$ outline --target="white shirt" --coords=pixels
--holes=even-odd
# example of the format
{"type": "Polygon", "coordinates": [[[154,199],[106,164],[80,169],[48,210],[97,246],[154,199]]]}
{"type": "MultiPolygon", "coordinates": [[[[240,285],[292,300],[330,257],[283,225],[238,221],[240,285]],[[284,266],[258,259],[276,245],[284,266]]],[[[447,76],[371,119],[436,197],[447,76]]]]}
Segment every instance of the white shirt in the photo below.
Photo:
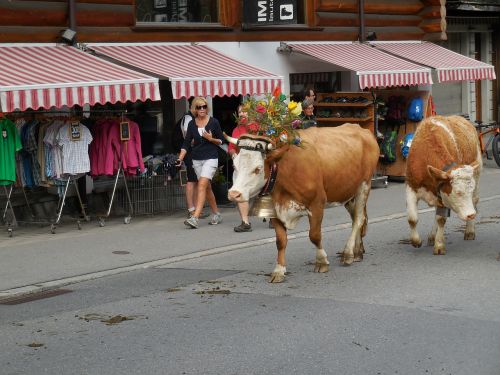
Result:
{"type": "Polygon", "coordinates": [[[93,138],[88,128],[82,124],[80,124],[80,140],[71,140],[70,135],[70,123],[65,123],[59,130],[57,136],[57,143],[62,149],[62,174],[69,174],[73,175],[81,173],[85,173],[90,171],[90,161],[88,149],[89,144],[92,142],[93,138]]]}

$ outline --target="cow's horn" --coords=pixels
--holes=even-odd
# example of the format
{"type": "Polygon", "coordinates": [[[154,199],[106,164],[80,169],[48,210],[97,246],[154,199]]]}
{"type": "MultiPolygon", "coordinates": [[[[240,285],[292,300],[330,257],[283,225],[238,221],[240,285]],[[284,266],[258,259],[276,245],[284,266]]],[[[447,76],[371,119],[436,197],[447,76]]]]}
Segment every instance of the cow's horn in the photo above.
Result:
{"type": "Polygon", "coordinates": [[[268,143],[266,148],[267,148],[268,151],[272,151],[274,149],[274,145],[272,143],[268,143]]]}
{"type": "Polygon", "coordinates": [[[228,136],[224,131],[223,134],[226,140],[230,143],[237,145],[238,140],[239,139],[235,138],[228,136]]]}

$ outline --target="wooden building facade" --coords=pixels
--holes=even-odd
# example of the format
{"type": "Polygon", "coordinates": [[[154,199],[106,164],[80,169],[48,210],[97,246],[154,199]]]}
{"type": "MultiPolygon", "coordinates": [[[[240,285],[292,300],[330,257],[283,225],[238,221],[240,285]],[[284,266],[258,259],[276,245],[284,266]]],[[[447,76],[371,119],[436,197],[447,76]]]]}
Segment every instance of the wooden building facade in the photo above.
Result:
{"type": "Polygon", "coordinates": [[[306,0],[297,0],[297,22],[289,25],[263,26],[251,26],[244,22],[244,0],[196,0],[192,1],[144,0],[0,0],[0,43],[25,42],[59,42],[62,30],[70,28],[77,32],[77,41],[85,43],[96,42],[184,42],[301,40],[306,41],[354,41],[360,39],[360,29],[364,29],[366,33],[375,32],[379,40],[441,40],[446,38],[445,0],[306,0]],[[168,13],[175,4],[178,9],[183,3],[186,7],[184,14],[191,12],[188,7],[192,4],[193,9],[206,8],[207,17],[199,17],[194,23],[188,20],[198,17],[194,13],[184,19],[176,18],[173,23],[168,13]]]}

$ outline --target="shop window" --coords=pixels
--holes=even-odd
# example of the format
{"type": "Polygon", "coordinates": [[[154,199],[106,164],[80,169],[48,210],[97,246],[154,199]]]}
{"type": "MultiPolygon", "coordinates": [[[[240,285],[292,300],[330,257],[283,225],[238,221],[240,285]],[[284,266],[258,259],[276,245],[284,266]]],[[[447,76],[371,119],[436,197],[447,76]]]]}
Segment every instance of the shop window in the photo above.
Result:
{"type": "Polygon", "coordinates": [[[220,22],[219,17],[219,4],[220,0],[136,0],[136,20],[138,24],[150,23],[173,24],[189,24],[193,23],[208,24],[217,24],[220,22]]]}
{"type": "Polygon", "coordinates": [[[314,73],[294,73],[290,74],[290,91],[292,94],[292,98],[302,99],[302,93],[307,89],[311,89],[317,92],[324,92],[324,93],[341,91],[341,72],[316,72],[314,73]]]}

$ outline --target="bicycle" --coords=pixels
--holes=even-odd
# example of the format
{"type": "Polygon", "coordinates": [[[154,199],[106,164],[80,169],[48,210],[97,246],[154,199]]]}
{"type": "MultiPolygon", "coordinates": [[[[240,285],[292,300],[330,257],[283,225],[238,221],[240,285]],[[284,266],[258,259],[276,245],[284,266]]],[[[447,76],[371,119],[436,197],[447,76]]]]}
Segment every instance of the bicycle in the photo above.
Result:
{"type": "Polygon", "coordinates": [[[492,151],[493,157],[497,165],[500,167],[500,126],[497,122],[488,123],[484,123],[481,121],[475,121],[475,126],[477,130],[481,149],[482,154],[485,154],[487,159],[490,160],[492,159],[488,152],[488,148],[491,143],[492,145],[492,151]],[[489,135],[490,136],[485,145],[484,137],[489,135]]]}

